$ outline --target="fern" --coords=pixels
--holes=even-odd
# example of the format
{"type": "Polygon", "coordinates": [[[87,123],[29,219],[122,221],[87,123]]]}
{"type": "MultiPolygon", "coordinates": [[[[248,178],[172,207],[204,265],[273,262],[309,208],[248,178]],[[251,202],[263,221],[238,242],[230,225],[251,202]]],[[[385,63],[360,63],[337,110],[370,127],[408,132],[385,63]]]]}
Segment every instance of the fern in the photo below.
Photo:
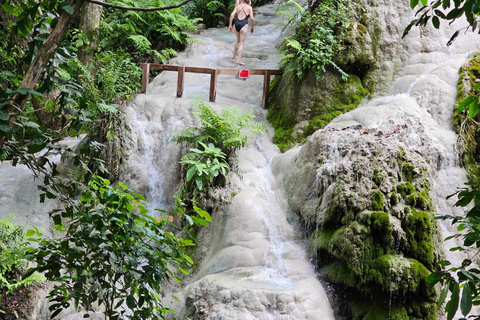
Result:
{"type": "Polygon", "coordinates": [[[250,112],[245,113],[241,113],[237,107],[232,107],[219,114],[212,109],[209,105],[199,100],[199,105],[192,113],[198,116],[201,123],[201,127],[192,127],[185,130],[176,132],[178,136],[174,138],[174,141],[181,142],[187,142],[189,145],[196,146],[201,143],[212,143],[224,152],[228,154],[241,147],[246,145],[247,139],[247,134],[250,132],[262,133],[265,128],[263,124],[251,120],[256,117],[250,112]]]}
{"type": "Polygon", "coordinates": [[[312,70],[318,79],[324,74],[326,66],[330,66],[339,71],[344,80],[348,76],[333,60],[344,48],[342,44],[342,38],[349,26],[354,14],[353,8],[349,1],[345,0],[333,1],[335,0],[326,0],[321,2],[311,11],[306,11],[297,3],[293,0],[289,0],[283,8],[295,8],[291,14],[292,10],[280,11],[290,19],[290,24],[298,20],[297,16],[301,14],[301,19],[295,34],[285,38],[281,51],[285,54],[281,61],[281,66],[287,75],[300,77],[306,70],[312,70]]]}

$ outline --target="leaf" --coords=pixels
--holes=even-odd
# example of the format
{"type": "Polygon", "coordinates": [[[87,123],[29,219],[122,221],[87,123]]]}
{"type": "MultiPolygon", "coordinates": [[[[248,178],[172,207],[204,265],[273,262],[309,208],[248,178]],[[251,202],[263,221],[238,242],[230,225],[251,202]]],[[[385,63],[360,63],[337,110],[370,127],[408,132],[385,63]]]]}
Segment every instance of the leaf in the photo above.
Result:
{"type": "Polygon", "coordinates": [[[194,205],[194,209],[196,213],[197,213],[203,218],[207,221],[210,222],[212,221],[210,214],[206,211],[199,208],[195,206],[194,205]]]}
{"type": "Polygon", "coordinates": [[[469,116],[472,118],[476,116],[479,110],[480,104],[479,106],[478,99],[477,99],[470,105],[469,110],[469,116]]]}
{"type": "Polygon", "coordinates": [[[432,22],[435,28],[438,29],[439,29],[440,23],[440,21],[438,17],[437,16],[433,16],[432,18],[432,22]]]}
{"type": "Polygon", "coordinates": [[[435,14],[441,18],[443,19],[447,19],[446,18],[445,14],[441,11],[437,9],[436,11],[435,9],[435,14]]]}
{"type": "Polygon", "coordinates": [[[91,201],[92,199],[92,194],[90,193],[86,194],[85,194],[81,196],[81,201],[87,203],[91,201]]]}
{"type": "Polygon", "coordinates": [[[441,307],[443,304],[446,298],[448,291],[448,286],[449,282],[447,282],[446,286],[443,288],[440,294],[439,299],[437,305],[439,307],[441,307]]]}
{"type": "MultiPolygon", "coordinates": [[[[412,9],[416,7],[419,2],[419,0],[410,0],[410,6],[412,9]]],[[[422,1],[423,3],[423,0],[422,1]]]]}
{"type": "Polygon", "coordinates": [[[192,259],[186,254],[183,254],[183,256],[185,259],[186,260],[191,264],[193,264],[194,263],[192,259]]]}
{"type": "Polygon", "coordinates": [[[15,91],[23,95],[26,95],[30,93],[40,97],[45,98],[46,96],[34,90],[29,88],[28,88],[23,87],[19,88],[15,91]]]}
{"type": "Polygon", "coordinates": [[[183,273],[186,275],[189,275],[189,272],[180,266],[177,268],[183,273]]]}
{"type": "Polygon", "coordinates": [[[0,110],[0,120],[4,121],[8,121],[9,119],[9,114],[7,110],[1,109],[0,110]]]}
{"type": "Polygon", "coordinates": [[[132,295],[128,295],[130,296],[127,296],[126,302],[127,306],[131,309],[134,309],[135,308],[137,304],[135,299],[132,295]]]}
{"type": "Polygon", "coordinates": [[[462,296],[460,304],[461,311],[464,316],[468,315],[472,307],[472,293],[468,281],[464,286],[462,293],[462,296]]]}
{"type": "Polygon", "coordinates": [[[194,224],[194,223],[192,219],[189,215],[185,215],[185,217],[191,226],[192,225],[194,224]]]}
{"type": "Polygon", "coordinates": [[[74,13],[74,8],[72,6],[68,5],[64,6],[61,8],[71,15],[74,13]]]}
{"type": "Polygon", "coordinates": [[[11,5],[7,4],[3,4],[2,7],[3,8],[5,12],[12,13],[14,12],[14,8],[11,5]]]}
{"type": "Polygon", "coordinates": [[[196,166],[192,166],[187,172],[186,178],[187,180],[187,182],[189,182],[195,174],[197,170],[196,171],[196,166]]]}
{"type": "Polygon", "coordinates": [[[23,125],[24,126],[34,128],[40,128],[39,124],[36,123],[31,121],[27,121],[22,123],[23,125]]]}
{"type": "Polygon", "coordinates": [[[459,33],[458,29],[452,36],[449,40],[446,45],[449,46],[450,46],[459,34],[459,33]]]}
{"type": "Polygon", "coordinates": [[[35,235],[35,230],[31,229],[29,229],[26,233],[26,237],[30,237],[34,235],[35,235]]]}
{"type": "Polygon", "coordinates": [[[427,1],[429,0],[421,0],[422,5],[425,6],[427,5],[427,1]]]}
{"type": "Polygon", "coordinates": [[[476,96],[469,96],[461,102],[458,108],[459,113],[460,112],[464,110],[467,106],[474,102],[477,98],[476,96]]]}
{"type": "Polygon", "coordinates": [[[447,316],[447,320],[452,320],[458,308],[459,300],[459,284],[455,283],[452,290],[452,294],[449,301],[446,306],[447,316]]]}
{"type": "Polygon", "coordinates": [[[173,277],[175,281],[181,283],[179,282],[183,282],[183,280],[181,278],[174,276],[173,277]]]}

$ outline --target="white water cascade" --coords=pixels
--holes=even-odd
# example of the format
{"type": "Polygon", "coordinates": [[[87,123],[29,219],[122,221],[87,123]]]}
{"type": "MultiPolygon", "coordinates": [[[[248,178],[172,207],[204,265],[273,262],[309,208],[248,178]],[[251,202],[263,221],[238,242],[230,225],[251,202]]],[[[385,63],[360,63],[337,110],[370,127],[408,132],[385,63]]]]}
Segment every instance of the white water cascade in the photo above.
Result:
{"type": "MultiPolygon", "coordinates": [[[[472,33],[461,34],[451,47],[444,46],[454,31],[466,25],[461,20],[435,31],[432,27],[419,29],[413,28],[404,41],[400,39],[404,28],[412,18],[408,3],[391,0],[369,1],[369,10],[378,12],[381,32],[378,85],[387,91],[365,101],[356,109],[335,119],[328,127],[313,134],[305,145],[281,155],[271,140],[273,129],[267,124],[266,134],[249,137],[249,146],[237,152],[238,160],[237,170],[229,179],[234,192],[220,197],[232,201],[212,214],[213,222],[200,233],[197,255],[205,258],[182,288],[172,288],[174,294],[180,298],[181,303],[173,304],[179,316],[195,313],[204,319],[334,319],[333,312],[323,288],[310,264],[304,241],[292,222],[289,205],[297,211],[324,204],[318,202],[319,189],[327,194],[331,187],[324,181],[333,181],[338,170],[351,170],[344,147],[352,146],[359,150],[391,148],[394,153],[398,145],[422,157],[429,169],[434,210],[437,214],[463,214],[452,206],[456,199],[446,200],[446,196],[452,193],[466,181],[465,171],[457,165],[455,150],[456,136],[451,127],[452,108],[455,98],[459,67],[480,47],[480,36],[472,33]],[[328,156],[320,164],[310,161],[322,145],[326,146],[328,156]],[[370,130],[384,135],[363,134],[370,130]],[[348,128],[360,125],[363,131],[348,128]]],[[[179,161],[184,149],[170,140],[174,132],[191,126],[197,122],[190,112],[197,98],[208,101],[209,75],[186,74],[184,98],[176,99],[176,72],[164,72],[152,81],[146,93],[138,96],[127,106],[127,148],[120,179],[134,190],[146,195],[151,208],[169,208],[179,187],[181,175],[179,161]]],[[[25,168],[13,168],[7,163],[0,166],[0,219],[13,212],[23,226],[29,221],[48,229],[49,221],[46,212],[55,205],[51,203],[40,212],[37,193],[25,168]]],[[[257,8],[255,34],[248,34],[243,59],[247,69],[277,68],[280,56],[274,47],[281,34],[281,17],[275,13],[276,4],[257,8]]],[[[237,66],[231,57],[235,35],[224,28],[204,30],[192,37],[197,41],[171,63],[188,66],[232,68],[237,66]]],[[[231,76],[218,76],[217,102],[210,105],[218,112],[236,104],[242,112],[253,109],[258,121],[265,122],[266,111],[260,107],[263,77],[254,75],[247,81],[240,81],[231,76]]],[[[447,259],[458,265],[464,256],[447,251],[455,243],[445,242],[447,259]]],[[[448,224],[441,224],[444,238],[455,231],[448,224]]],[[[62,317],[73,320],[79,314],[62,317]]]]}
{"type": "MultiPolygon", "coordinates": [[[[196,273],[176,295],[183,302],[173,306],[180,315],[194,313],[207,319],[333,319],[333,313],[324,290],[311,266],[302,237],[296,237],[292,226],[287,220],[287,204],[271,170],[271,163],[278,150],[271,140],[273,130],[267,125],[267,132],[261,136],[252,135],[248,142],[249,146],[237,151],[237,170],[230,178],[230,183],[235,193],[225,196],[232,201],[212,214],[213,222],[200,236],[198,252],[204,258],[196,273]]],[[[172,131],[183,129],[195,123],[190,111],[195,104],[194,98],[208,100],[210,76],[186,73],[184,97],[180,99],[176,98],[176,73],[163,72],[152,81],[145,95],[139,95],[127,108],[127,117],[131,132],[131,148],[121,180],[131,186],[147,193],[151,204],[165,205],[179,186],[179,160],[182,149],[171,140],[172,131]]],[[[248,35],[243,59],[248,69],[277,68],[280,56],[274,46],[281,33],[281,16],[274,13],[276,5],[272,4],[259,8],[255,13],[255,33],[248,35]]],[[[204,67],[236,68],[236,63],[232,56],[235,35],[226,28],[205,30],[193,37],[196,42],[171,63],[180,65],[204,67]]],[[[243,112],[252,109],[258,121],[265,122],[266,112],[260,107],[263,76],[252,76],[246,81],[239,81],[233,76],[218,76],[216,103],[209,103],[218,112],[235,104],[243,112]]]]}

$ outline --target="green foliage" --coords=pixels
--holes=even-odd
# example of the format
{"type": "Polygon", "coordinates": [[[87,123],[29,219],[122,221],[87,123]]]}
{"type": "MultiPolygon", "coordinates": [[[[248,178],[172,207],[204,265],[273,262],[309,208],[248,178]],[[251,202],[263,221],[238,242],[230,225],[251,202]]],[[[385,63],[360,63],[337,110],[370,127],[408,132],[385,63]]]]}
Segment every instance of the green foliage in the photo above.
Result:
{"type": "Polygon", "coordinates": [[[21,276],[26,266],[26,260],[23,258],[26,252],[27,245],[25,241],[25,235],[23,229],[12,222],[8,220],[0,220],[0,314],[2,311],[2,301],[5,296],[14,292],[21,287],[26,287],[34,283],[40,282],[46,279],[38,273],[34,273],[29,276],[21,276]]]}
{"type": "MultiPolygon", "coordinates": [[[[144,61],[150,59],[158,58],[159,62],[164,63],[167,59],[176,55],[176,51],[171,49],[183,49],[185,44],[189,40],[187,32],[197,30],[194,24],[197,20],[193,17],[189,18],[183,14],[180,8],[164,11],[145,12],[129,11],[122,11],[105,8],[100,29],[100,51],[110,50],[116,52],[119,50],[132,53],[132,57],[135,62],[144,61]]],[[[166,4],[163,0],[145,0],[121,1],[116,2],[127,6],[148,7],[154,7],[166,4]]]]}
{"type": "Polygon", "coordinates": [[[451,45],[456,38],[457,38],[461,31],[476,31],[478,22],[477,17],[480,12],[480,7],[477,0],[456,0],[452,1],[448,0],[433,0],[429,4],[427,0],[410,0],[410,6],[413,10],[417,6],[421,8],[414,14],[417,18],[411,21],[404,31],[403,36],[404,38],[406,36],[413,26],[426,26],[430,20],[436,29],[439,29],[442,20],[446,20],[450,24],[464,15],[467,20],[469,25],[468,26],[458,30],[453,34],[447,43],[447,46],[451,45]]]}
{"type": "Polygon", "coordinates": [[[188,153],[183,156],[181,160],[182,164],[186,165],[187,170],[186,177],[187,189],[190,183],[195,183],[197,189],[201,192],[204,187],[211,187],[215,178],[220,174],[226,179],[227,172],[230,168],[226,160],[226,155],[220,149],[215,147],[212,143],[206,144],[199,142],[199,144],[203,147],[203,151],[196,148],[190,148],[188,153]]]}
{"type": "MultiPolygon", "coordinates": [[[[448,269],[438,271],[429,276],[428,280],[432,286],[438,283],[442,284],[442,291],[438,303],[438,307],[442,307],[448,295],[448,301],[445,306],[448,320],[452,320],[459,307],[461,312],[465,318],[480,319],[480,314],[470,314],[472,311],[472,306],[478,306],[480,303],[480,271],[475,262],[468,258],[463,260],[460,266],[454,266],[448,261],[440,261],[439,265],[448,269]]],[[[454,206],[468,208],[468,213],[464,216],[454,216],[448,215],[436,217],[436,219],[446,220],[450,221],[457,226],[458,233],[446,238],[445,241],[452,239],[456,239],[463,240],[463,245],[454,247],[449,250],[454,251],[462,251],[473,250],[477,253],[480,246],[480,180],[478,177],[469,181],[464,188],[451,196],[457,195],[458,199],[454,206]]]]}
{"type": "Polygon", "coordinates": [[[197,1],[193,1],[184,6],[183,11],[185,15],[192,19],[200,18],[198,19],[208,28],[216,27],[220,25],[226,26],[228,22],[229,15],[233,9],[234,5],[231,0],[199,0],[197,1]]]}
{"type": "MultiPolygon", "coordinates": [[[[107,319],[163,319],[169,308],[162,305],[160,298],[163,282],[173,279],[180,282],[179,273],[189,274],[184,267],[192,265],[193,261],[184,251],[185,247],[195,245],[191,240],[176,237],[167,227],[176,227],[165,217],[152,217],[147,214],[143,197],[127,188],[124,184],[119,183],[120,188],[113,188],[108,180],[94,176],[76,204],[65,203],[65,209],[53,212],[56,229],[64,232],[62,237],[55,239],[29,238],[38,242],[38,248],[31,248],[27,258],[36,262],[36,267],[29,270],[27,274],[35,271],[44,272],[47,279],[55,284],[49,295],[53,317],[69,306],[72,299],[76,309],[80,306],[88,311],[92,310],[92,304],[97,303],[105,308],[105,314],[107,319]],[[61,219],[68,219],[68,225],[61,225],[61,219]]],[[[181,203],[177,202],[177,211],[171,214],[177,216],[182,214],[181,203]]],[[[196,218],[205,224],[210,219],[208,215],[204,219],[196,218]]]]}
{"type": "Polygon", "coordinates": [[[478,176],[479,170],[476,163],[480,160],[480,155],[477,146],[480,142],[480,136],[478,128],[479,119],[480,117],[477,112],[478,99],[480,92],[480,88],[476,86],[478,77],[480,79],[480,55],[475,54],[474,57],[460,68],[457,91],[457,99],[454,107],[453,122],[453,126],[459,136],[460,159],[470,177],[478,176]],[[458,107],[463,104],[462,108],[458,107]],[[465,105],[469,102],[469,106],[465,105]]]}
{"type": "Polygon", "coordinates": [[[66,78],[71,79],[81,84],[83,88],[82,98],[77,101],[77,106],[84,111],[83,115],[92,120],[94,120],[104,117],[110,113],[114,113],[117,109],[113,104],[119,103],[123,100],[127,100],[135,94],[140,87],[141,69],[131,59],[129,54],[119,51],[115,52],[108,51],[99,53],[95,56],[96,72],[92,75],[91,70],[80,62],[77,58],[73,58],[68,61],[68,65],[62,70],[66,78]]]}
{"type": "Polygon", "coordinates": [[[200,118],[201,127],[192,127],[183,131],[177,132],[178,136],[172,139],[177,142],[186,142],[191,146],[198,147],[200,142],[207,144],[213,143],[216,147],[221,149],[227,156],[237,149],[246,145],[247,141],[247,136],[249,132],[262,133],[265,125],[251,120],[256,117],[250,112],[242,113],[235,107],[225,110],[220,114],[216,112],[208,105],[202,101],[199,101],[199,107],[192,112],[200,118]]]}
{"type": "Polygon", "coordinates": [[[282,66],[287,74],[298,77],[302,76],[307,70],[313,70],[318,79],[322,76],[327,66],[332,67],[341,73],[343,78],[347,79],[347,74],[340,69],[334,62],[335,56],[339,54],[344,48],[342,44],[342,38],[351,21],[354,11],[350,1],[344,0],[337,1],[329,0],[318,2],[317,6],[308,11],[304,11],[296,33],[286,38],[281,50],[285,55],[282,59],[282,66]]]}

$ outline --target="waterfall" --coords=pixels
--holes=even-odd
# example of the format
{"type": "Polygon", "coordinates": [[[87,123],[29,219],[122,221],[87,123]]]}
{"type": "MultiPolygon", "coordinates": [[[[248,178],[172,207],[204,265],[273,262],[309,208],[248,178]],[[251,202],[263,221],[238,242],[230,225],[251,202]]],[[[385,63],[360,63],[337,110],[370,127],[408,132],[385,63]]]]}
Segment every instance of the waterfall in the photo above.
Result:
{"type": "MultiPolygon", "coordinates": [[[[246,81],[240,81],[231,76],[218,77],[216,103],[209,103],[218,112],[235,104],[241,111],[253,110],[258,120],[267,124],[267,131],[261,135],[251,135],[248,139],[248,146],[236,152],[236,167],[229,181],[233,194],[226,196],[232,200],[211,214],[214,222],[199,235],[198,255],[204,258],[191,278],[186,280],[184,288],[174,294],[181,297],[181,303],[172,305],[181,315],[194,313],[208,319],[334,319],[326,294],[310,262],[303,238],[287,220],[288,205],[272,170],[272,161],[279,152],[277,147],[272,143],[273,130],[266,121],[266,111],[260,107],[262,91],[263,76],[252,76],[246,81]]],[[[184,129],[196,123],[189,110],[196,104],[194,98],[208,100],[209,88],[209,75],[186,73],[183,99],[176,99],[176,73],[163,72],[148,85],[147,94],[136,97],[127,108],[130,148],[122,178],[127,184],[147,193],[148,200],[155,206],[168,206],[167,196],[178,190],[180,175],[178,162],[182,153],[180,146],[171,141],[171,131],[184,129]]],[[[248,34],[243,57],[247,69],[277,69],[280,56],[275,47],[275,43],[281,34],[281,15],[274,14],[277,5],[271,4],[257,9],[255,15],[255,33],[248,34]]],[[[231,68],[238,67],[232,55],[235,33],[229,33],[227,28],[204,30],[193,36],[195,42],[171,64],[204,67],[231,68]]]]}

